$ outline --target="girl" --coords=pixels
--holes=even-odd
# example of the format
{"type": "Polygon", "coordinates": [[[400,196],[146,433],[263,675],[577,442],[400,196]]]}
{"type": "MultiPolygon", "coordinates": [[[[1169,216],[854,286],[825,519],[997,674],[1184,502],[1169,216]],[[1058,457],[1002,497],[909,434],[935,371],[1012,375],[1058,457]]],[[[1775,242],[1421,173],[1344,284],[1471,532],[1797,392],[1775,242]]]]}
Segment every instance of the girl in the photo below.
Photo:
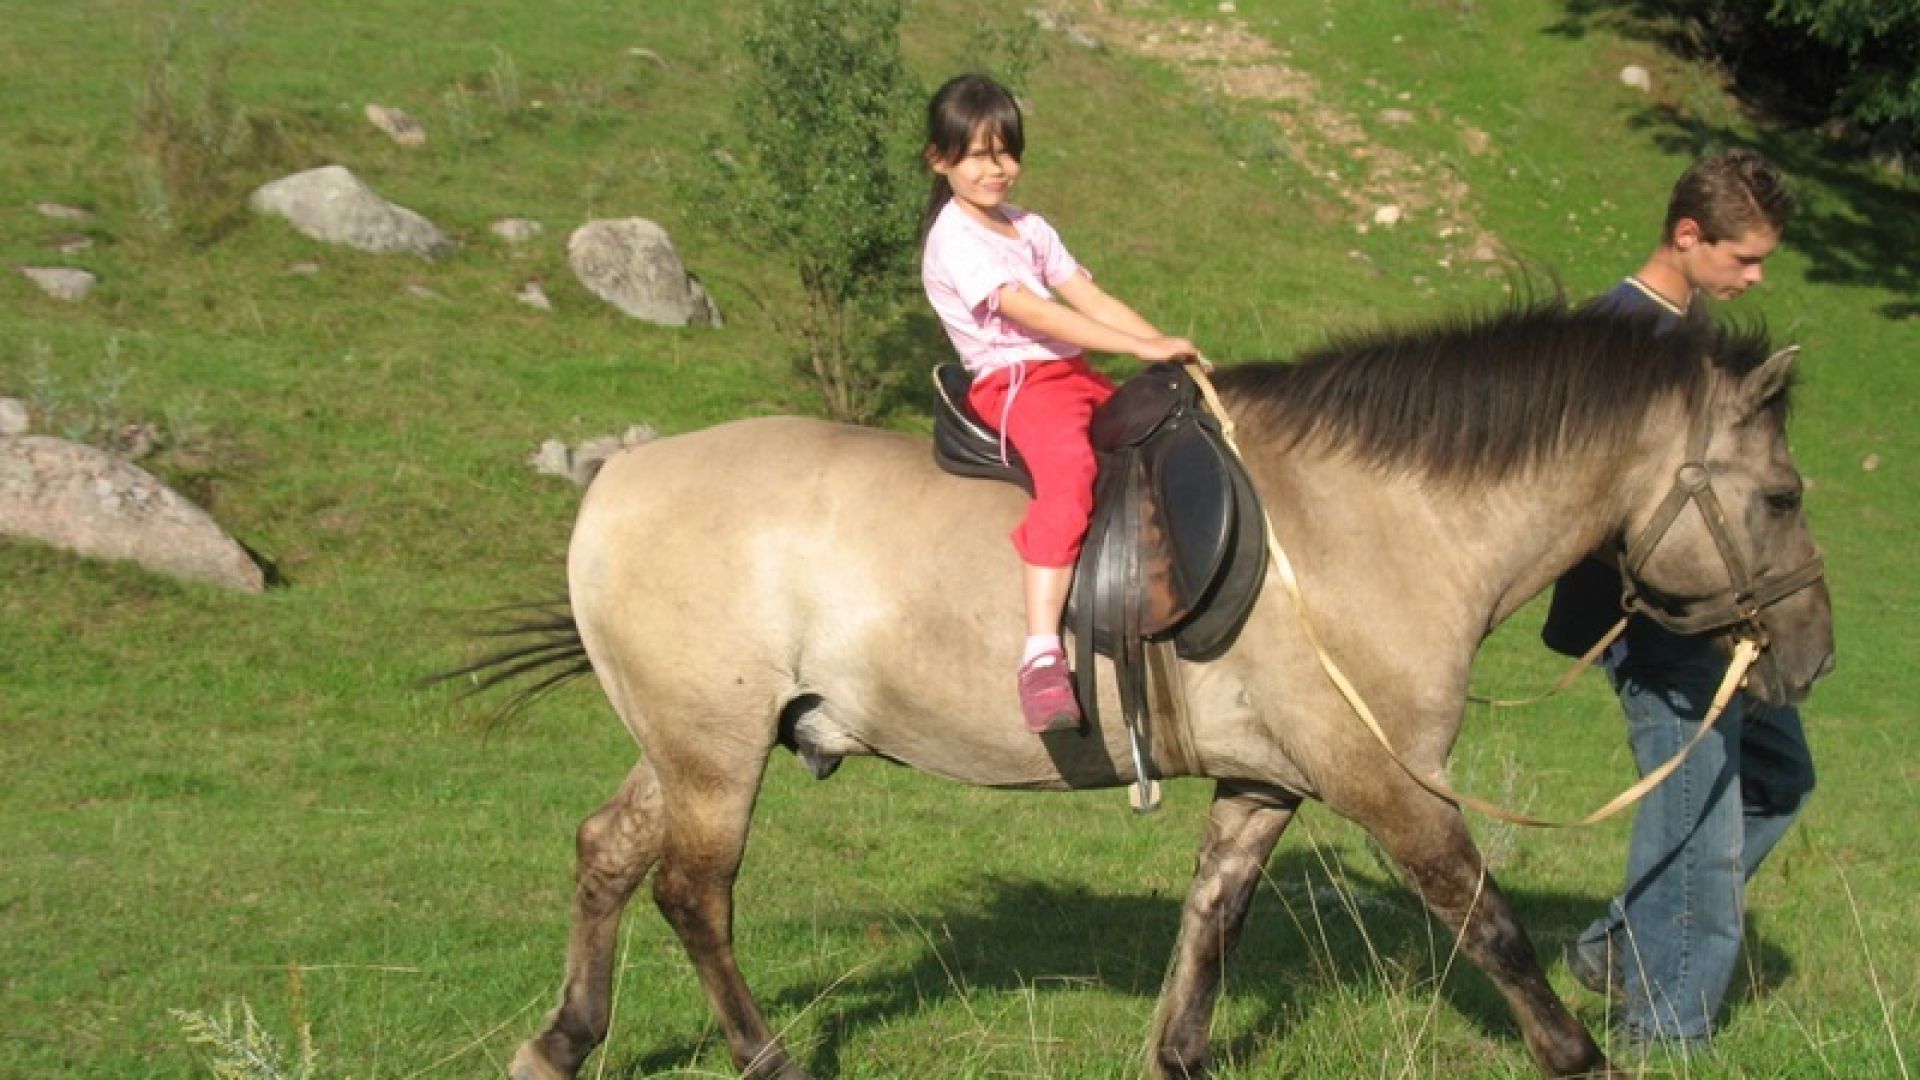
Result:
{"type": "Polygon", "coordinates": [[[1060,627],[1073,567],[1090,520],[1097,465],[1086,435],[1091,414],[1115,389],[1111,381],[1089,367],[1082,350],[1129,354],[1147,361],[1195,359],[1198,351],[1185,339],[1167,336],[1093,282],[1044,220],[1005,201],[1020,174],[1024,142],[1021,114],[1010,92],[983,75],[962,75],[944,84],[930,101],[924,159],[936,177],[923,225],[923,283],[930,302],[973,379],[968,399],[976,413],[1020,453],[1034,479],[1035,495],[1011,539],[1023,562],[1027,635],[1017,679],[1024,724],[1034,733],[1076,728],[1081,719],[1060,640],[1060,627]]]}

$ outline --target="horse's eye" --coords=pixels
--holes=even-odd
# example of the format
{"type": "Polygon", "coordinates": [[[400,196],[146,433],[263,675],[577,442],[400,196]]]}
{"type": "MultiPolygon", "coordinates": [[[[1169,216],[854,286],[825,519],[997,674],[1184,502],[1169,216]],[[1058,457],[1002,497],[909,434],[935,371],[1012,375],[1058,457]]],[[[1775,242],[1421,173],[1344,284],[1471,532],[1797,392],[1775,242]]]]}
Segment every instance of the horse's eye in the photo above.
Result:
{"type": "Polygon", "coordinates": [[[1802,504],[1802,495],[1799,490],[1770,493],[1765,496],[1765,501],[1769,509],[1777,513],[1788,514],[1799,510],[1802,504]]]}

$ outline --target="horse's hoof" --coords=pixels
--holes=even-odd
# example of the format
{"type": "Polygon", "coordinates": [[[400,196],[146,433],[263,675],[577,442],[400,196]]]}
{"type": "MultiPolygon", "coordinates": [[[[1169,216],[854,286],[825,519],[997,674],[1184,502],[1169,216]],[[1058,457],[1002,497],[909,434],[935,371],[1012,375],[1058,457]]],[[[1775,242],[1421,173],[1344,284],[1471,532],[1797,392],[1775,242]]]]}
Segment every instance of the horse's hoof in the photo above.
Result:
{"type": "Polygon", "coordinates": [[[530,1041],[521,1044],[507,1068],[508,1080],[571,1080],[572,1075],[555,1067],[540,1054],[534,1042],[530,1041]]]}
{"type": "Polygon", "coordinates": [[[1162,1050],[1155,1058],[1154,1080],[1202,1080],[1212,1075],[1210,1055],[1204,1052],[1197,1054],[1182,1054],[1169,1050],[1162,1050]]]}

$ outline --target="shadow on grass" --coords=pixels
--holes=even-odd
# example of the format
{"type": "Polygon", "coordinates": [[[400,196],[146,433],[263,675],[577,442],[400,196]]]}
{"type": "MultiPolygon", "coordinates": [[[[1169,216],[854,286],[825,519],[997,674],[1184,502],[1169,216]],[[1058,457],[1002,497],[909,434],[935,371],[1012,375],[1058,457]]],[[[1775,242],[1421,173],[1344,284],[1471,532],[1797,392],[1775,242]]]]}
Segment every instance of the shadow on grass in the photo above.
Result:
{"type": "MultiPolygon", "coordinates": [[[[787,989],[764,1003],[773,1017],[818,1010],[817,1030],[803,1043],[788,1044],[814,1076],[833,1077],[843,1072],[842,1051],[856,1035],[976,994],[1002,995],[1086,984],[1151,1001],[1157,997],[1174,942],[1183,896],[1160,893],[1106,894],[1029,879],[994,878],[957,888],[949,904],[916,913],[849,908],[837,921],[848,934],[884,932],[918,942],[907,966],[889,964],[830,987],[808,984],[787,989]]],[[[1447,963],[1453,938],[1384,867],[1357,864],[1325,851],[1286,850],[1283,844],[1258,894],[1244,934],[1227,966],[1226,988],[1237,999],[1259,1002],[1259,1015],[1214,1039],[1215,1061],[1247,1063],[1256,1059],[1301,1016],[1355,988],[1389,996],[1424,992],[1447,963]]],[[[1508,895],[1548,971],[1557,970],[1559,949],[1603,906],[1605,897],[1548,891],[1509,891],[1508,895]]],[[[1494,986],[1462,954],[1438,990],[1445,1003],[1489,1038],[1520,1045],[1518,1026],[1494,986]]],[[[1733,1007],[1762,998],[1793,971],[1789,958],[1750,922],[1744,972],[1730,996],[1733,1007]]],[[[685,1068],[697,1055],[723,1054],[719,1032],[710,1023],[697,1041],[653,1048],[614,1075],[639,1077],[685,1068]]]]}

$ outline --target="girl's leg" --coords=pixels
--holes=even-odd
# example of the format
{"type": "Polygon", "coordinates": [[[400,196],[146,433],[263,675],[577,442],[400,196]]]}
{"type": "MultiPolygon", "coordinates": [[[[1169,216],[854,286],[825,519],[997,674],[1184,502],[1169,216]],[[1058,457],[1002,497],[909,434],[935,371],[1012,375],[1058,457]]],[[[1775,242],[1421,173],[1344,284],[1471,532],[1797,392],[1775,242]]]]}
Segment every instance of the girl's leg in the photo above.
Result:
{"type": "MultiPolygon", "coordinates": [[[[1023,716],[1030,731],[1041,732],[1077,727],[1081,719],[1058,634],[1075,563],[1091,514],[1097,465],[1086,435],[1093,410],[1113,392],[1112,384],[1079,361],[1038,363],[1029,370],[1008,413],[1006,436],[1025,461],[1034,478],[1035,497],[1011,538],[1024,563],[1023,582],[1028,640],[1023,652],[1019,683],[1023,716]]],[[[980,416],[999,417],[1006,398],[1007,382],[997,379],[978,384],[969,399],[980,416]]]]}
{"type": "Polygon", "coordinates": [[[1064,609],[1071,583],[1073,570],[1072,566],[1048,567],[1024,563],[1024,594],[1026,609],[1026,631],[1029,638],[1045,636],[1059,637],[1064,609]]]}

